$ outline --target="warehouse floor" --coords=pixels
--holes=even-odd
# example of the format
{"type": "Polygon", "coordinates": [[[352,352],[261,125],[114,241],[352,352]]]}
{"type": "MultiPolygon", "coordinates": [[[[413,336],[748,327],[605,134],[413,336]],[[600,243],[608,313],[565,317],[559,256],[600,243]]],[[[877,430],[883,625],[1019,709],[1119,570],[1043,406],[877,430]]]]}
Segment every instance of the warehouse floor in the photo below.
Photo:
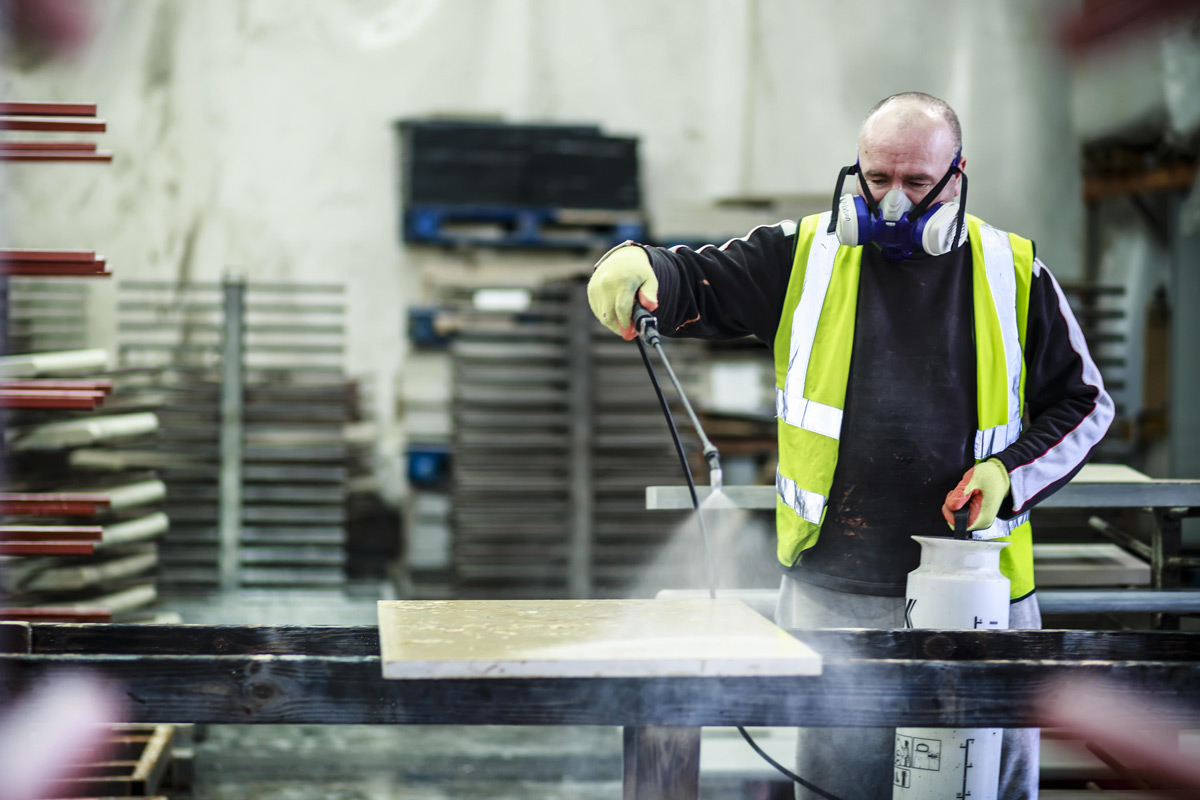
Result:
{"type": "Polygon", "coordinates": [[[389,800],[402,797],[436,800],[443,798],[527,798],[531,800],[614,798],[621,797],[621,733],[615,728],[582,728],[306,726],[210,726],[196,748],[195,800],[326,800],[389,800]]]}

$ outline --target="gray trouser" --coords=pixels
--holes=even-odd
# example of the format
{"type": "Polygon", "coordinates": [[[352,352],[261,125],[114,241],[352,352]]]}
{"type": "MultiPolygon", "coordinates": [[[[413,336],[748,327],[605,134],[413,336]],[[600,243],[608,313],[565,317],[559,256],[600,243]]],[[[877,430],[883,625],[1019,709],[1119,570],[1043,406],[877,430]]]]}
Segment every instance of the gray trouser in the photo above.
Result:
{"type": "MultiPolygon", "coordinates": [[[[891,797],[895,728],[798,728],[797,775],[844,800],[891,797]]],[[[784,629],[845,628],[904,628],[904,598],[851,594],[824,589],[784,576],[775,615],[777,624],[784,629]]],[[[999,798],[1003,800],[1034,800],[1038,795],[1038,756],[1040,729],[1005,729],[1002,740],[999,798]]],[[[1040,629],[1042,620],[1035,595],[1010,605],[1010,629],[1040,629]]],[[[796,800],[816,800],[820,796],[796,785],[796,800]]]]}

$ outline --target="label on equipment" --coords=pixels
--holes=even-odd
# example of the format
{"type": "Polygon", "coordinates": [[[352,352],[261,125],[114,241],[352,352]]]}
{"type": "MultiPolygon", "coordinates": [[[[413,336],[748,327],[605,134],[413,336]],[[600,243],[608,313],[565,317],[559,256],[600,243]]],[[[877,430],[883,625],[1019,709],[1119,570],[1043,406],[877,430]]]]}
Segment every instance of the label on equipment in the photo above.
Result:
{"type": "MultiPolygon", "coordinates": [[[[935,771],[940,771],[941,755],[941,740],[903,735],[897,735],[896,740],[896,748],[894,756],[894,765],[898,768],[908,768],[935,771]]],[[[898,769],[897,774],[902,770],[898,769]]]]}

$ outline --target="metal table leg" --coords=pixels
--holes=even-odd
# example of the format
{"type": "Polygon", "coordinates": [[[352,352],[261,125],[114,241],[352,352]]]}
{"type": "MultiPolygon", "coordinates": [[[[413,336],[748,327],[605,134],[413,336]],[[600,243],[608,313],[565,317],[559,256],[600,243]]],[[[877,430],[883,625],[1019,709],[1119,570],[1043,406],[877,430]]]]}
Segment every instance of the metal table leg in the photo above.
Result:
{"type": "Polygon", "coordinates": [[[624,728],[624,777],[623,800],[697,800],[699,792],[700,727],[675,727],[645,726],[624,728]]]}
{"type": "MultiPolygon", "coordinates": [[[[1182,543],[1182,522],[1180,517],[1170,509],[1155,509],[1155,524],[1152,537],[1151,570],[1154,589],[1174,589],[1180,587],[1180,574],[1179,559],[1182,543]]],[[[1178,630],[1180,626],[1180,619],[1178,615],[1170,614],[1155,614],[1153,621],[1156,628],[1166,630],[1178,630]]]]}

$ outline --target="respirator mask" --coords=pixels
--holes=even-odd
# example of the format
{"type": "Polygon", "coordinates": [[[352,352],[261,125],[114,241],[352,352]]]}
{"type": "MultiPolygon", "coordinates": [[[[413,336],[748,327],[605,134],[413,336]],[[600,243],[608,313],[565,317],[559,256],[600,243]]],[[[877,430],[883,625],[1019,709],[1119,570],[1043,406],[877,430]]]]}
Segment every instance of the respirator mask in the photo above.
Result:
{"type": "Polygon", "coordinates": [[[960,152],[937,184],[914,206],[903,191],[896,189],[889,190],[880,201],[876,202],[864,179],[859,163],[842,168],[833,196],[831,221],[827,233],[835,233],[840,243],[847,246],[857,246],[872,242],[880,247],[884,258],[895,261],[903,260],[919,249],[932,256],[944,255],[965,242],[965,206],[967,191],[967,177],[959,168],[960,152]],[[962,175],[962,187],[959,200],[943,203],[932,203],[955,173],[962,175]],[[857,174],[862,195],[841,195],[842,186],[847,174],[857,174]]]}

